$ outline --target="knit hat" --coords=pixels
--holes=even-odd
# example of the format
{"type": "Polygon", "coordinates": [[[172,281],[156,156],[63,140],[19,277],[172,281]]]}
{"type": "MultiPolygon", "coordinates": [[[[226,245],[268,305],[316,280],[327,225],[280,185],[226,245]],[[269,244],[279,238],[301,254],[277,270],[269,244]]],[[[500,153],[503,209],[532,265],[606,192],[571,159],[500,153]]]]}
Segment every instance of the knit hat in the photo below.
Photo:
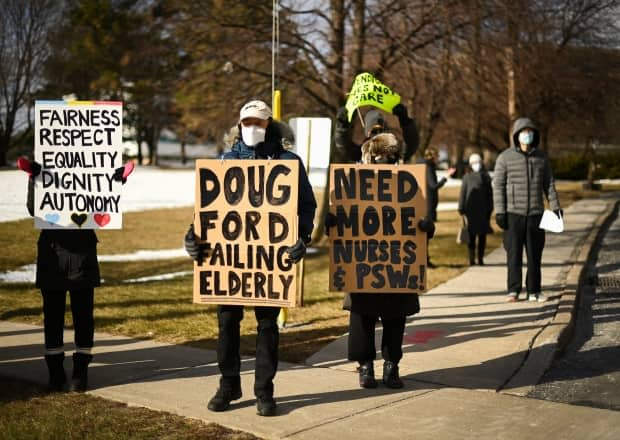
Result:
{"type": "Polygon", "coordinates": [[[469,156],[469,164],[478,163],[482,162],[482,159],[480,155],[476,153],[474,153],[469,156]]]}
{"type": "Polygon", "coordinates": [[[272,111],[268,105],[264,102],[260,100],[252,100],[247,103],[241,108],[239,120],[240,122],[244,119],[249,118],[256,118],[266,120],[272,117],[272,111]]]}

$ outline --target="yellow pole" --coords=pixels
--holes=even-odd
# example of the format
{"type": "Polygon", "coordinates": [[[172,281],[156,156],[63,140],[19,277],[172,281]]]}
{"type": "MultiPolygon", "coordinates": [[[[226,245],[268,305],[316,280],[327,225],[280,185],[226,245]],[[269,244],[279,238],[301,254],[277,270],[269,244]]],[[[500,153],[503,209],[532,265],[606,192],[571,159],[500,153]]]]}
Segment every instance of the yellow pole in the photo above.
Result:
{"type": "MultiPolygon", "coordinates": [[[[273,120],[281,120],[281,92],[278,90],[274,90],[272,102],[273,120]]],[[[279,328],[285,328],[288,317],[288,309],[283,307],[281,309],[277,319],[277,323],[279,328]]]]}

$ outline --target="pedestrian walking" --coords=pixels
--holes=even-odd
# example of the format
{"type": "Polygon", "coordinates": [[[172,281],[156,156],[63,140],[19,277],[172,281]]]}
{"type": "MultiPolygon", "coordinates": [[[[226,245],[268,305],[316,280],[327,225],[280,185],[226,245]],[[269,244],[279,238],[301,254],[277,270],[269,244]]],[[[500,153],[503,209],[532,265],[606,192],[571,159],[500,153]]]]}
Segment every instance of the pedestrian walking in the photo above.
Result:
{"type": "Polygon", "coordinates": [[[528,300],[543,302],[547,300],[541,289],[541,266],[542,254],[545,242],[545,231],[538,226],[545,208],[544,197],[548,201],[550,208],[558,215],[562,215],[550,163],[544,152],[538,148],[540,140],[539,130],[529,118],[519,118],[514,122],[511,132],[511,146],[500,154],[496,162],[493,180],[493,196],[497,224],[504,232],[504,247],[507,253],[507,301],[513,302],[518,300],[522,287],[523,248],[525,247],[527,258],[526,291],[528,300]]]}
{"type": "MultiPolygon", "coordinates": [[[[300,158],[295,154],[285,149],[284,145],[292,142],[284,136],[291,132],[286,125],[273,120],[271,110],[265,102],[258,100],[251,100],[241,108],[237,125],[226,138],[231,142],[230,149],[221,157],[225,160],[251,159],[291,159],[300,161],[298,187],[298,222],[299,238],[295,244],[287,249],[290,261],[297,263],[302,259],[310,242],[316,203],[312,189],[300,158]]],[[[208,409],[212,411],[224,411],[229,409],[231,401],[241,398],[242,394],[240,378],[240,324],[244,314],[244,307],[240,305],[218,305],[217,310],[219,328],[217,354],[219,368],[221,375],[218,390],[208,403],[208,409]]],[[[277,408],[274,398],[274,387],[273,380],[277,372],[278,358],[279,330],[276,322],[281,307],[263,307],[255,306],[254,313],[257,323],[255,380],[254,393],[257,399],[257,414],[263,416],[274,416],[277,408]]],[[[199,245],[192,224],[185,237],[185,247],[189,255],[196,260],[202,260],[203,245],[199,245]]]]}
{"type": "MultiPolygon", "coordinates": [[[[50,391],[64,391],[67,380],[64,365],[65,354],[64,347],[64,322],[67,290],[69,293],[74,333],[75,351],[72,356],[73,368],[69,391],[84,392],[88,386],[88,366],[93,359],[92,350],[94,343],[94,288],[100,285],[100,274],[96,249],[98,240],[93,229],[42,229],[39,234],[35,286],[41,290],[43,305],[45,352],[45,359],[49,375],[48,387],[50,391]]],[[[21,157],[18,161],[18,167],[29,174],[27,206],[30,215],[34,217],[34,181],[41,172],[41,164],[21,157]]],[[[114,180],[124,183],[133,169],[133,164],[129,163],[122,167],[117,168],[113,176],[114,180]]]]}
{"type": "Polygon", "coordinates": [[[463,177],[462,182],[459,199],[458,210],[459,214],[466,217],[469,240],[468,245],[469,266],[476,264],[476,249],[477,251],[477,261],[479,265],[484,265],[484,256],[486,245],[486,237],[488,233],[492,232],[490,225],[490,219],[493,209],[493,197],[491,179],[482,162],[482,158],[479,154],[475,153],[470,155],[468,163],[472,171],[463,177]]]}
{"type": "MultiPolygon", "coordinates": [[[[401,388],[405,385],[399,375],[398,365],[403,355],[402,344],[407,316],[414,315],[420,311],[418,294],[372,293],[346,293],[343,308],[350,311],[348,347],[348,359],[358,362],[359,384],[361,388],[376,388],[378,384],[375,378],[374,361],[376,357],[375,336],[375,325],[380,319],[383,329],[381,344],[383,367],[382,381],[388,388],[401,388]]],[[[365,117],[365,128],[366,138],[360,148],[361,162],[367,164],[395,164],[400,162],[403,152],[415,153],[418,145],[417,129],[414,120],[408,116],[406,107],[399,103],[392,111],[398,116],[405,138],[405,145],[401,145],[393,134],[389,133],[387,125],[381,113],[374,109],[369,110],[365,117]]],[[[347,134],[351,131],[342,125],[347,121],[337,116],[336,137],[336,145],[341,149],[350,144],[350,140],[339,135],[347,134]]],[[[418,222],[418,227],[432,237],[434,230],[434,223],[426,217],[418,222]]],[[[325,220],[325,230],[328,235],[331,227],[337,226],[337,217],[329,212],[325,220]]]]}

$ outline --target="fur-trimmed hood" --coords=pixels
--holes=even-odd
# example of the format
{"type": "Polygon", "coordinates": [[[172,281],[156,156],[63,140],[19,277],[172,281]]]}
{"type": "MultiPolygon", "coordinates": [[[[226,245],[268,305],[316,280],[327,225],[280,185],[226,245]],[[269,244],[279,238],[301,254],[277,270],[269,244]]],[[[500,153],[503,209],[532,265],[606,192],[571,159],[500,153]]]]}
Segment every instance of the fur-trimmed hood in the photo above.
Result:
{"type": "Polygon", "coordinates": [[[400,159],[401,149],[400,145],[396,137],[391,133],[380,133],[370,138],[363,143],[361,147],[361,154],[362,152],[361,162],[365,164],[373,163],[372,158],[376,158],[385,155],[390,155],[400,159]]]}

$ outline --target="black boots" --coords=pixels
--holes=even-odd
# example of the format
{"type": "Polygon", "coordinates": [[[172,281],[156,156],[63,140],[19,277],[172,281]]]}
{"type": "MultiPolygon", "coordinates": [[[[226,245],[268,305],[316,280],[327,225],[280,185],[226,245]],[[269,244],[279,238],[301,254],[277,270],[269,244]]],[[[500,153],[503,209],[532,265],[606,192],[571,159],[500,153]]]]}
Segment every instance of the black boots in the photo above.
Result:
{"type": "Polygon", "coordinates": [[[257,414],[261,416],[275,416],[276,412],[276,403],[272,396],[257,397],[257,414]]]}
{"type": "Polygon", "coordinates": [[[364,363],[360,363],[360,366],[358,367],[359,377],[359,381],[360,387],[365,388],[377,388],[377,383],[374,376],[374,372],[373,361],[369,361],[364,363]]]}
{"type": "Polygon", "coordinates": [[[385,361],[383,367],[383,382],[388,388],[392,388],[396,389],[399,388],[403,388],[404,384],[402,380],[400,379],[398,366],[396,363],[389,361],[385,361]]]}
{"type": "Polygon", "coordinates": [[[87,372],[88,366],[91,361],[93,356],[89,354],[79,352],[73,353],[73,369],[72,378],[69,390],[77,392],[82,392],[87,389],[88,381],[87,372]]]}
{"type": "Polygon", "coordinates": [[[211,411],[219,412],[228,410],[231,401],[236,400],[242,397],[242,394],[240,381],[240,377],[228,378],[221,377],[220,381],[220,385],[216,393],[208,403],[207,408],[211,411]]]}
{"type": "Polygon", "coordinates": [[[49,374],[48,390],[52,392],[58,392],[63,390],[64,385],[66,382],[66,376],[64,368],[63,363],[65,357],[65,353],[57,353],[59,354],[45,355],[45,359],[47,366],[49,374]]]}
{"type": "Polygon", "coordinates": [[[468,248],[469,265],[471,266],[475,265],[475,250],[472,248],[468,248]]]}

